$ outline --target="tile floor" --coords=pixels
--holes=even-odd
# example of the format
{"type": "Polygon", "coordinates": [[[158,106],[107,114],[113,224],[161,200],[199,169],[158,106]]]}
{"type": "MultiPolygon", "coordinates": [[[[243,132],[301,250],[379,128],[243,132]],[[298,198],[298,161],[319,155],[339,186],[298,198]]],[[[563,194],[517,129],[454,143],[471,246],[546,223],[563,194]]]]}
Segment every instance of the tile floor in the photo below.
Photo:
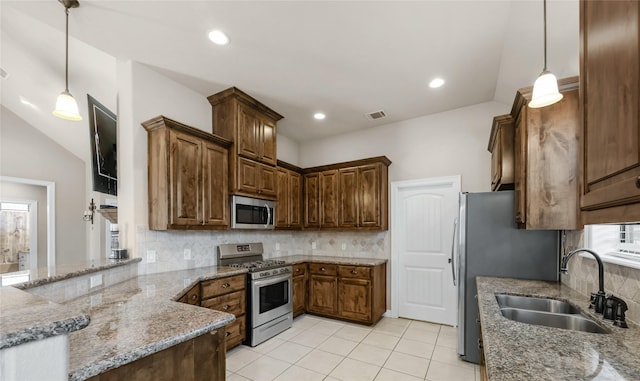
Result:
{"type": "Polygon", "coordinates": [[[456,351],[456,330],[452,327],[404,319],[384,318],[372,327],[323,318],[304,314],[296,318],[292,328],[254,348],[241,345],[227,352],[227,381],[270,381],[314,381],[319,380],[336,381],[409,381],[414,380],[443,381],[480,381],[479,366],[459,360],[456,351]]]}

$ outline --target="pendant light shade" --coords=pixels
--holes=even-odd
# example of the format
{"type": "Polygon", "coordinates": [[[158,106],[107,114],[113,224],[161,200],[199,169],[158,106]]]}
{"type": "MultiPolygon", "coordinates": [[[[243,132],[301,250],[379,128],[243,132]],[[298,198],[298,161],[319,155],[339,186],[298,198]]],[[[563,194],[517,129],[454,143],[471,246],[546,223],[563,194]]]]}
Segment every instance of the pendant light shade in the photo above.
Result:
{"type": "Polygon", "coordinates": [[[75,8],[79,6],[79,2],[76,0],[58,0],[65,6],[66,20],[66,50],[65,73],[65,89],[58,97],[56,103],[56,107],[52,114],[60,118],[74,121],[78,121],[82,120],[82,116],[79,113],[79,109],[76,101],[69,91],[68,86],[68,39],[69,37],[68,28],[69,8],[75,8]]]}
{"type": "Polygon", "coordinates": [[[551,72],[547,70],[547,42],[546,9],[546,0],[543,0],[544,28],[544,67],[542,72],[535,82],[533,87],[532,98],[528,105],[531,108],[538,108],[551,105],[561,100],[563,96],[559,91],[556,77],[551,72]]]}

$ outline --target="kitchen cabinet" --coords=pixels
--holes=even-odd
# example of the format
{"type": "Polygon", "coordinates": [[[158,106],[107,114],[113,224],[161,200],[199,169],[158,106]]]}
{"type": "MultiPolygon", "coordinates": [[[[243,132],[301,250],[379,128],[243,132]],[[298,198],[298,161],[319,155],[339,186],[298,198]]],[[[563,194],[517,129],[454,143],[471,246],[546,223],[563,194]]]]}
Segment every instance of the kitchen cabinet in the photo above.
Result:
{"type": "Polygon", "coordinates": [[[583,224],[640,221],[640,53],[638,48],[640,44],[640,3],[634,0],[618,1],[588,1],[580,0],[580,76],[581,106],[580,111],[583,122],[581,130],[581,175],[580,202],[583,224]]]}
{"type": "Polygon", "coordinates": [[[293,315],[295,317],[305,312],[306,312],[307,279],[307,265],[303,263],[304,264],[294,264],[293,267],[292,281],[293,315]]]}
{"type": "Polygon", "coordinates": [[[304,229],[345,230],[388,230],[388,167],[391,163],[385,156],[324,166],[305,169],[304,180],[305,185],[304,194],[304,229]]]}
{"type": "Polygon", "coordinates": [[[233,87],[207,97],[212,107],[212,129],[213,133],[234,142],[230,156],[230,193],[267,199],[276,199],[276,175],[275,168],[277,161],[276,154],[277,150],[276,131],[277,121],[284,117],[249,95],[233,87]],[[259,183],[264,180],[263,188],[259,183]]]}
{"type": "Polygon", "coordinates": [[[232,143],[213,135],[162,116],[141,123],[148,133],[148,189],[149,229],[154,230],[183,229],[229,229],[228,166],[228,149],[232,143]]]}
{"type": "Polygon", "coordinates": [[[226,376],[225,329],[221,328],[155,353],[141,358],[132,362],[90,378],[89,381],[101,381],[120,380],[143,381],[151,380],[158,381],[171,381],[175,380],[196,381],[224,381],[226,376]]]}
{"type": "Polygon", "coordinates": [[[366,324],[372,324],[379,320],[386,310],[386,265],[370,266],[352,266],[323,263],[309,263],[309,295],[307,307],[308,312],[330,317],[366,324]]]}
{"type": "Polygon", "coordinates": [[[302,229],[302,192],[303,186],[302,169],[278,160],[277,179],[277,198],[275,216],[275,225],[276,229],[302,229]]]}
{"type": "Polygon", "coordinates": [[[564,96],[560,102],[547,107],[534,109],[527,106],[531,98],[532,86],[517,91],[511,113],[515,127],[515,178],[514,176],[516,222],[520,228],[531,229],[574,230],[579,228],[578,183],[577,167],[578,147],[578,131],[580,124],[578,78],[573,77],[559,80],[559,90],[564,96]]]}
{"type": "Polygon", "coordinates": [[[237,319],[233,322],[226,326],[226,346],[228,350],[242,343],[246,337],[246,276],[243,274],[227,277],[218,278],[211,280],[200,282],[201,302],[200,306],[233,314],[237,319]]]}
{"type": "Polygon", "coordinates": [[[507,114],[494,117],[487,151],[491,152],[491,191],[514,190],[514,148],[515,144],[514,131],[514,122],[511,114],[507,114]]]}

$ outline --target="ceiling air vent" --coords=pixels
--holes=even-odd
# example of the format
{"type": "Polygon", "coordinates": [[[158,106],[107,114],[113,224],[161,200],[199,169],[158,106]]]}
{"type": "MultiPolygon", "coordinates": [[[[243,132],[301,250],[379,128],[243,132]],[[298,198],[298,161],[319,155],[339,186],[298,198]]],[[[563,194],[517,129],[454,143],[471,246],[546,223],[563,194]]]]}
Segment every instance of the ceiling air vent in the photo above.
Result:
{"type": "Polygon", "coordinates": [[[385,114],[384,110],[380,110],[365,114],[366,117],[371,120],[376,120],[381,119],[386,117],[386,112],[385,114]]]}

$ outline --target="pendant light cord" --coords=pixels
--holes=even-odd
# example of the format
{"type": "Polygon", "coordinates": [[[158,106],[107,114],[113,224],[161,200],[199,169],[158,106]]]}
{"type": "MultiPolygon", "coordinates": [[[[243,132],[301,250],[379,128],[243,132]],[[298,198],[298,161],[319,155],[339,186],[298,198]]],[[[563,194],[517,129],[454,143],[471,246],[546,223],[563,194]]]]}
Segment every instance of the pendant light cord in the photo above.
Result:
{"type": "Polygon", "coordinates": [[[546,8],[546,0],[543,0],[543,17],[544,23],[543,21],[544,27],[544,65],[543,72],[547,72],[547,26],[546,13],[547,15],[546,8]]]}
{"type": "Polygon", "coordinates": [[[65,91],[69,93],[68,84],[68,44],[69,36],[68,27],[69,21],[68,23],[69,15],[69,8],[65,6],[66,20],[66,43],[65,48],[66,52],[65,61],[65,91]]]}

